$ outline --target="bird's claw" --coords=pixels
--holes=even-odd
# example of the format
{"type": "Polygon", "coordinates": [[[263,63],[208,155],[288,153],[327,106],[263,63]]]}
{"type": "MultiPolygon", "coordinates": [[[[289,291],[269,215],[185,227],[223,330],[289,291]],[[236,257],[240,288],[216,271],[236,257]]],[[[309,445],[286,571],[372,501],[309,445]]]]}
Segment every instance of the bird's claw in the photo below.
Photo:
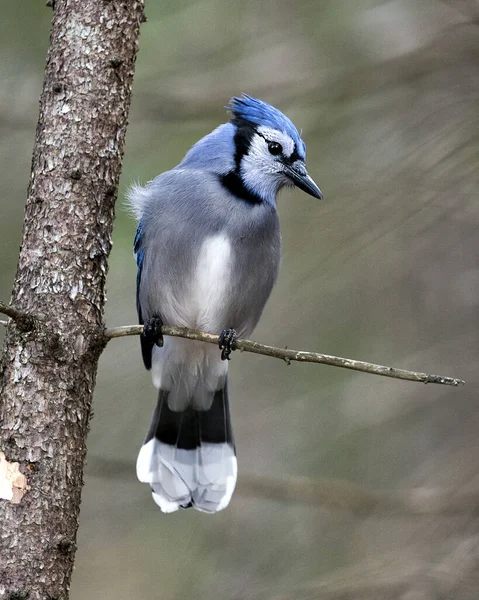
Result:
{"type": "Polygon", "coordinates": [[[230,360],[230,356],[231,352],[235,349],[234,346],[237,336],[235,329],[224,329],[219,336],[218,344],[221,351],[221,360],[230,360]]]}
{"type": "Polygon", "coordinates": [[[155,344],[161,348],[164,343],[163,337],[161,329],[163,325],[163,320],[159,317],[153,317],[144,322],[143,332],[142,334],[144,338],[155,344]]]}

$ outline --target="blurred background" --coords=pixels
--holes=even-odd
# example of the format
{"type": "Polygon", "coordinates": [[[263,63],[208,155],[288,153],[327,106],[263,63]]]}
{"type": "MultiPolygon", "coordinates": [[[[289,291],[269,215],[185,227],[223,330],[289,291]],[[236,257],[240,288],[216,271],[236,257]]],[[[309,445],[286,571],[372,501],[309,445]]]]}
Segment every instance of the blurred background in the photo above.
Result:
{"type": "MultiPolygon", "coordinates": [[[[223,107],[232,95],[246,92],[272,103],[290,116],[308,144],[308,170],[325,193],[322,203],[304,194],[285,192],[278,201],[284,241],[284,258],[279,281],[254,336],[257,341],[465,378],[467,386],[460,388],[415,384],[316,365],[285,364],[275,359],[236,353],[230,365],[232,412],[240,469],[239,486],[228,509],[212,517],[190,510],[163,516],[152,501],[148,487],[136,481],[134,464],[157,398],[148,373],[144,371],[136,337],[112,341],[100,360],[71,599],[243,600],[329,599],[476,600],[479,596],[479,405],[479,252],[479,4],[476,0],[306,1],[157,0],[145,3],[148,21],[142,29],[108,281],[107,324],[112,326],[135,323],[133,240],[135,225],[123,206],[126,187],[135,181],[144,182],[177,164],[193,143],[227,118],[223,107]]],[[[17,259],[51,13],[39,0],[0,1],[0,173],[0,300],[9,300],[17,259]]]]}

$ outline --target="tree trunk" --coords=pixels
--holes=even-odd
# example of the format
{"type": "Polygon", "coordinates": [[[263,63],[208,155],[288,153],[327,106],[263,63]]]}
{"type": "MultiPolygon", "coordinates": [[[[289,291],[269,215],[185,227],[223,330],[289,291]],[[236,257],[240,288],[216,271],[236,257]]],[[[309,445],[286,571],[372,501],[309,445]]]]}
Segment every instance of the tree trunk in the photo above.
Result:
{"type": "Polygon", "coordinates": [[[0,501],[0,599],[67,599],[73,566],[87,434],[98,361],[103,345],[103,315],[105,282],[118,182],[120,173],[140,23],[143,19],[143,0],[56,0],[31,171],[22,243],[11,305],[34,317],[33,326],[11,323],[7,330],[0,375],[0,449],[9,463],[16,461],[27,480],[26,494],[0,501]]]}

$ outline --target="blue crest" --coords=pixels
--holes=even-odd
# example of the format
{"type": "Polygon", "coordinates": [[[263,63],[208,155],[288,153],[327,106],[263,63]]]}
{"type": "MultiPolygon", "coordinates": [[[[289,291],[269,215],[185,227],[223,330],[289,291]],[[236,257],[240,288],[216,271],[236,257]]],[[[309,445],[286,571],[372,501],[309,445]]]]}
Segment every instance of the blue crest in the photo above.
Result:
{"type": "Polygon", "coordinates": [[[295,126],[290,119],[277,109],[264,101],[257,99],[243,93],[241,97],[233,97],[230,102],[226,107],[234,119],[239,119],[248,121],[256,125],[270,127],[277,130],[282,131],[289,135],[295,143],[296,150],[300,158],[304,160],[306,147],[295,126]]]}

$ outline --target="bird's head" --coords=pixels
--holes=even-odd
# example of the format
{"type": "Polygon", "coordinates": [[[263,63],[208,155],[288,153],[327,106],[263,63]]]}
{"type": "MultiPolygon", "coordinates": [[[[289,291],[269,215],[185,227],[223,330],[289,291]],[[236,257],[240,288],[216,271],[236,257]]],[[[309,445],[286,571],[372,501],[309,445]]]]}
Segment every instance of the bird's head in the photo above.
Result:
{"type": "Polygon", "coordinates": [[[236,127],[234,136],[235,152],[235,169],[224,177],[224,183],[235,193],[252,201],[265,201],[274,204],[277,192],[284,186],[296,187],[317,198],[323,198],[319,188],[307,172],[305,164],[306,146],[293,123],[280,111],[267,103],[244,94],[240,98],[234,97],[227,108],[232,115],[232,124],[236,127]]]}

